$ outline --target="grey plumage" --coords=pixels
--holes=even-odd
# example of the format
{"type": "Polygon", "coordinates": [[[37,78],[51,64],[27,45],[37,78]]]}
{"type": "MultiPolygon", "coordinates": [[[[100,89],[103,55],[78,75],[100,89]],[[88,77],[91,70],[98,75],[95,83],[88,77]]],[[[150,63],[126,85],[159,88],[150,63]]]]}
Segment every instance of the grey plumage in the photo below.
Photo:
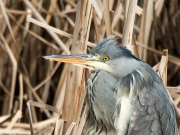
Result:
{"type": "Polygon", "coordinates": [[[111,36],[106,39],[102,40],[96,47],[92,49],[89,55],[71,55],[67,57],[66,55],[62,56],[54,56],[46,57],[55,60],[60,58],[59,62],[60,61],[81,65],[89,68],[94,70],[87,81],[88,84],[87,89],[87,96],[88,114],[87,121],[84,128],[87,135],[97,135],[95,134],[107,135],[174,135],[178,134],[177,130],[176,119],[174,110],[173,105],[163,84],[161,80],[154,70],[146,63],[132,55],[131,52],[117,43],[114,36],[111,36]],[[76,59],[74,62],[70,62],[63,59],[65,56],[68,60],[70,56],[76,59]]]}
{"type": "MultiPolygon", "coordinates": [[[[127,128],[124,134],[133,135],[141,135],[139,134],[148,135],[152,134],[159,135],[177,135],[176,119],[173,106],[165,89],[160,78],[158,76],[150,66],[141,60],[135,57],[126,49],[120,46],[114,41],[114,37],[110,37],[107,39],[105,39],[98,44],[90,53],[94,55],[99,54],[103,56],[105,55],[109,57],[114,60],[121,58],[126,58],[126,67],[121,69],[124,74],[116,72],[116,68],[110,73],[101,70],[97,73],[102,72],[98,77],[98,75],[91,77],[91,75],[89,80],[96,80],[88,84],[88,93],[93,90],[95,94],[98,93],[99,97],[94,96],[94,100],[89,102],[89,111],[96,111],[93,113],[89,113],[86,125],[87,134],[91,135],[95,134],[99,134],[102,132],[107,135],[112,134],[119,134],[116,125],[110,124],[115,122],[115,118],[118,119],[120,112],[121,102],[117,100],[123,96],[125,96],[131,99],[132,109],[129,120],[126,124],[127,124],[127,128]],[[127,59],[133,59],[137,62],[128,63],[130,61],[127,59]],[[111,114],[111,117],[107,117],[103,112],[111,114]],[[98,105],[95,107],[100,109],[98,110],[92,107],[93,105],[98,105]],[[138,62],[138,66],[131,64],[138,62]],[[108,97],[103,95],[104,93],[108,94],[108,97]],[[109,101],[114,104],[105,103],[109,101]],[[97,100],[101,99],[101,102],[97,100]],[[108,120],[110,123],[107,123],[108,120]],[[89,89],[89,85],[91,86],[89,89]],[[132,92],[130,91],[132,88],[132,92]],[[105,92],[108,91],[108,93],[105,92]]],[[[89,100],[91,100],[91,94],[88,94],[89,100]]],[[[97,74],[96,72],[92,74],[97,74]]]]}
{"type": "Polygon", "coordinates": [[[114,93],[113,88],[117,81],[117,79],[115,78],[107,72],[106,72],[102,70],[97,70],[92,73],[87,82],[88,82],[87,90],[88,96],[88,105],[89,109],[88,112],[88,116],[87,121],[85,127],[85,131],[90,135],[94,135],[103,132],[103,131],[109,134],[110,135],[116,135],[116,130],[114,126],[114,113],[116,110],[115,106],[116,102],[116,100],[114,96],[114,93]],[[102,78],[107,78],[103,80],[102,79],[102,78]],[[101,87],[104,86],[103,88],[101,87]]]}

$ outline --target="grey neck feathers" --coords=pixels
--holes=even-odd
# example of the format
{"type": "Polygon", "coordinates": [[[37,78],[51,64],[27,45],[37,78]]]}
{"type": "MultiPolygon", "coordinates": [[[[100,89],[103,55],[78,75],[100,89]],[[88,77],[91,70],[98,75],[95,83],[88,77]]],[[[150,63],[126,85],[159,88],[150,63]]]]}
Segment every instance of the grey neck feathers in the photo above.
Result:
{"type": "Polygon", "coordinates": [[[142,74],[143,73],[139,70],[134,70],[133,72],[128,74],[128,75],[121,78],[120,78],[118,83],[116,84],[115,88],[115,92],[117,92],[117,95],[120,96],[125,96],[131,98],[132,98],[138,95],[138,94],[143,88],[144,87],[149,87],[153,85],[146,82],[148,82],[152,83],[152,81],[147,81],[152,79],[149,78],[149,76],[142,74]]]}

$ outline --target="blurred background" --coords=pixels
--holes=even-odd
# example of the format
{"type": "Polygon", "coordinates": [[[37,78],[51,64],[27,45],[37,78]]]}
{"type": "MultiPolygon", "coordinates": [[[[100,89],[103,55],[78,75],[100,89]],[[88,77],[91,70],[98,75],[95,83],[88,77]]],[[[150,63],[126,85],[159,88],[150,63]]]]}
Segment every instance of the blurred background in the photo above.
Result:
{"type": "MultiPolygon", "coordinates": [[[[126,22],[128,10],[126,0],[89,0],[89,6],[88,4],[82,8],[82,1],[74,0],[0,0],[0,133],[30,134],[30,130],[29,126],[30,120],[28,109],[26,104],[29,100],[54,106],[63,110],[63,102],[66,97],[65,90],[68,82],[67,78],[68,74],[68,65],[47,60],[45,60],[42,56],[54,54],[66,54],[71,52],[73,48],[81,49],[77,47],[84,31],[86,31],[86,44],[84,44],[86,53],[101,40],[111,34],[116,35],[118,43],[122,44],[123,34],[123,29],[126,22]]],[[[133,29],[133,40],[135,40],[135,47],[138,51],[138,56],[152,66],[155,66],[161,59],[163,49],[168,49],[167,86],[171,88],[169,91],[177,106],[179,106],[180,96],[178,92],[180,92],[180,0],[139,0],[135,9],[135,17],[133,29]]],[[[54,128],[54,124],[57,117],[53,112],[31,106],[33,124],[36,123],[35,129],[40,134],[51,133],[54,128]],[[37,124],[42,121],[47,122],[40,125],[37,124]]],[[[81,89],[85,89],[84,84],[81,89]]],[[[86,79],[85,75],[82,79],[86,79]]]]}

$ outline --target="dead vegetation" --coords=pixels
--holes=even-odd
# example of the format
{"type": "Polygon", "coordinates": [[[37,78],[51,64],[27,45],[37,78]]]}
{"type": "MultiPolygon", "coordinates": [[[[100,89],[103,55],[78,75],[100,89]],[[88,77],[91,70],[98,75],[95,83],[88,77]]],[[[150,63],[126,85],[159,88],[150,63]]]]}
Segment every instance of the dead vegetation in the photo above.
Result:
{"type": "Polygon", "coordinates": [[[31,132],[35,134],[51,134],[52,132],[57,135],[62,134],[67,134],[80,135],[82,131],[85,120],[85,112],[86,108],[84,104],[85,94],[85,81],[89,74],[88,70],[66,64],[49,61],[42,58],[43,55],[57,54],[82,53],[86,53],[98,42],[102,39],[112,34],[118,36],[118,42],[121,43],[131,50],[136,56],[148,62],[157,72],[162,79],[173,100],[177,113],[178,123],[180,114],[178,109],[180,101],[180,58],[180,37],[180,17],[179,2],[175,0],[167,1],[169,0],[102,0],[67,0],[61,1],[53,0],[49,1],[37,0],[18,0],[14,1],[8,0],[0,0],[0,55],[0,134],[31,134],[31,132]],[[31,128],[28,124],[31,123],[31,128]]]}

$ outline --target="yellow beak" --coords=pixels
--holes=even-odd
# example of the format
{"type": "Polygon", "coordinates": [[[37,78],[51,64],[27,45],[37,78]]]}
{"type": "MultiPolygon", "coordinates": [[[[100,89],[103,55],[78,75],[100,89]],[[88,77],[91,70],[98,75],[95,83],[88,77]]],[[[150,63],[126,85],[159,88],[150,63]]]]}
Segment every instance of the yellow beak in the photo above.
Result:
{"type": "Polygon", "coordinates": [[[55,61],[68,63],[75,64],[85,65],[88,64],[88,66],[91,62],[96,61],[98,60],[94,57],[93,56],[92,54],[73,54],[71,55],[57,55],[43,56],[45,59],[49,59],[55,61]]]}

